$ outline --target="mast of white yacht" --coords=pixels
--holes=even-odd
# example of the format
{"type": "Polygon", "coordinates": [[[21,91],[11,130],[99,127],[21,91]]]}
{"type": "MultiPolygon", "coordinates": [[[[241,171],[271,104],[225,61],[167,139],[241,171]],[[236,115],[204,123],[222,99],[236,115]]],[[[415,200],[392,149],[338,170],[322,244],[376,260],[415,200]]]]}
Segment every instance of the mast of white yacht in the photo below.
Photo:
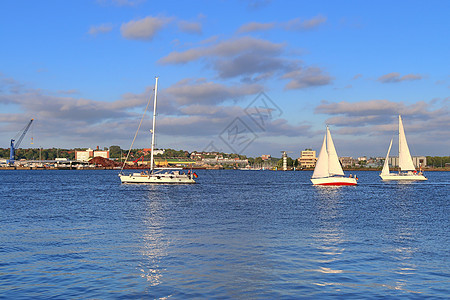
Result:
{"type": "Polygon", "coordinates": [[[152,174],[154,170],[154,150],[155,136],[156,116],[157,97],[157,93],[158,77],[155,77],[156,81],[155,85],[154,102],[153,121],[152,129],[151,131],[152,135],[151,146],[151,157],[150,170],[152,174]]]}

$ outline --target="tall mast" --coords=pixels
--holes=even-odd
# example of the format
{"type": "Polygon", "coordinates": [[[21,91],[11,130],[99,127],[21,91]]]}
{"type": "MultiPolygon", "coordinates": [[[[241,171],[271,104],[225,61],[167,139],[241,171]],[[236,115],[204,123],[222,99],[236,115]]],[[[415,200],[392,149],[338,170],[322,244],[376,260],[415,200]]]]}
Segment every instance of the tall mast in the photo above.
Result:
{"type": "Polygon", "coordinates": [[[154,102],[153,121],[152,129],[151,131],[152,135],[151,148],[151,168],[150,166],[151,173],[153,173],[154,167],[154,147],[155,135],[156,117],[157,96],[157,89],[158,81],[158,77],[155,77],[156,81],[155,85],[154,102]]]}
{"type": "Polygon", "coordinates": [[[401,116],[400,114],[398,117],[398,173],[401,173],[401,166],[400,162],[401,158],[401,146],[402,148],[401,141],[401,129],[402,125],[401,116]]]}

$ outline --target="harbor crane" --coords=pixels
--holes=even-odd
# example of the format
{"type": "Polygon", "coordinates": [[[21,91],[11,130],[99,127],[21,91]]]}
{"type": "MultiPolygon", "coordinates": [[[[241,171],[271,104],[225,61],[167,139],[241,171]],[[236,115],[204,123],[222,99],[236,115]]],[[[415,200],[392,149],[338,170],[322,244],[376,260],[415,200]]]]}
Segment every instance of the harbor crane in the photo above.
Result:
{"type": "MultiPolygon", "coordinates": [[[[10,148],[10,159],[6,162],[9,164],[14,164],[15,160],[15,151],[20,145],[23,139],[30,127],[33,121],[33,119],[32,118],[29,122],[21,132],[21,134],[19,138],[15,144],[15,139],[11,139],[10,148]]],[[[19,133],[18,136],[20,133],[19,131],[19,133]]]]}

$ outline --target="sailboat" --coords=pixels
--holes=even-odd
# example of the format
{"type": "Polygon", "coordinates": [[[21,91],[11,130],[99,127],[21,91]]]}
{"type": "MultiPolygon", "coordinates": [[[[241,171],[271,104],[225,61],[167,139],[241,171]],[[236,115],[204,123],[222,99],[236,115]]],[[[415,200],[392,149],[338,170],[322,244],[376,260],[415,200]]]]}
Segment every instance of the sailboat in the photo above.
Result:
{"type": "Polygon", "coordinates": [[[391,139],[390,143],[386,157],[380,177],[384,180],[427,180],[427,178],[423,175],[421,169],[418,173],[414,166],[408,146],[405,134],[401,116],[399,115],[399,173],[390,173],[389,166],[389,156],[392,145],[393,140],[391,139]]]}
{"type": "Polygon", "coordinates": [[[126,161],[124,163],[123,167],[118,175],[122,183],[127,183],[125,184],[133,183],[156,184],[191,184],[196,183],[194,178],[198,176],[190,170],[187,174],[181,172],[182,168],[154,168],[154,150],[155,138],[156,116],[157,98],[158,76],[156,79],[154,97],[153,122],[151,133],[152,133],[151,144],[151,155],[150,170],[138,173],[124,174],[123,171],[126,161]]]}
{"type": "Polygon", "coordinates": [[[319,155],[311,180],[314,185],[357,185],[357,178],[353,177],[345,177],[343,170],[339,161],[338,157],[331,135],[329,128],[327,126],[325,135],[323,141],[322,147],[320,151],[319,155]]]}

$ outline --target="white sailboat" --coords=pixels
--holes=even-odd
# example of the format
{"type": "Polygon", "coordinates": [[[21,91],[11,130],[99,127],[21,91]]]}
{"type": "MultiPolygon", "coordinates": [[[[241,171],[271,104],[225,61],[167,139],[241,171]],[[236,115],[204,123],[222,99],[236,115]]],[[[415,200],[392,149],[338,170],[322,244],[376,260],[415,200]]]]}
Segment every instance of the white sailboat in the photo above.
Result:
{"type": "Polygon", "coordinates": [[[357,179],[353,177],[344,177],[344,173],[340,163],[338,157],[328,126],[327,126],[325,135],[323,141],[322,147],[320,151],[319,156],[311,180],[314,185],[357,185],[357,179]]]}
{"type": "Polygon", "coordinates": [[[156,117],[157,95],[158,77],[156,77],[154,100],[153,120],[151,145],[151,155],[150,170],[137,173],[125,174],[123,172],[123,166],[121,171],[118,175],[122,183],[133,183],[156,184],[191,184],[196,183],[194,179],[198,176],[190,170],[187,174],[181,172],[182,168],[154,168],[154,151],[155,135],[156,117]]]}
{"type": "Polygon", "coordinates": [[[389,166],[389,156],[392,144],[392,138],[391,140],[383,167],[380,177],[384,180],[422,180],[428,180],[422,173],[422,171],[417,172],[414,166],[409,149],[406,138],[402,121],[400,114],[399,117],[399,173],[390,173],[389,166]]]}

